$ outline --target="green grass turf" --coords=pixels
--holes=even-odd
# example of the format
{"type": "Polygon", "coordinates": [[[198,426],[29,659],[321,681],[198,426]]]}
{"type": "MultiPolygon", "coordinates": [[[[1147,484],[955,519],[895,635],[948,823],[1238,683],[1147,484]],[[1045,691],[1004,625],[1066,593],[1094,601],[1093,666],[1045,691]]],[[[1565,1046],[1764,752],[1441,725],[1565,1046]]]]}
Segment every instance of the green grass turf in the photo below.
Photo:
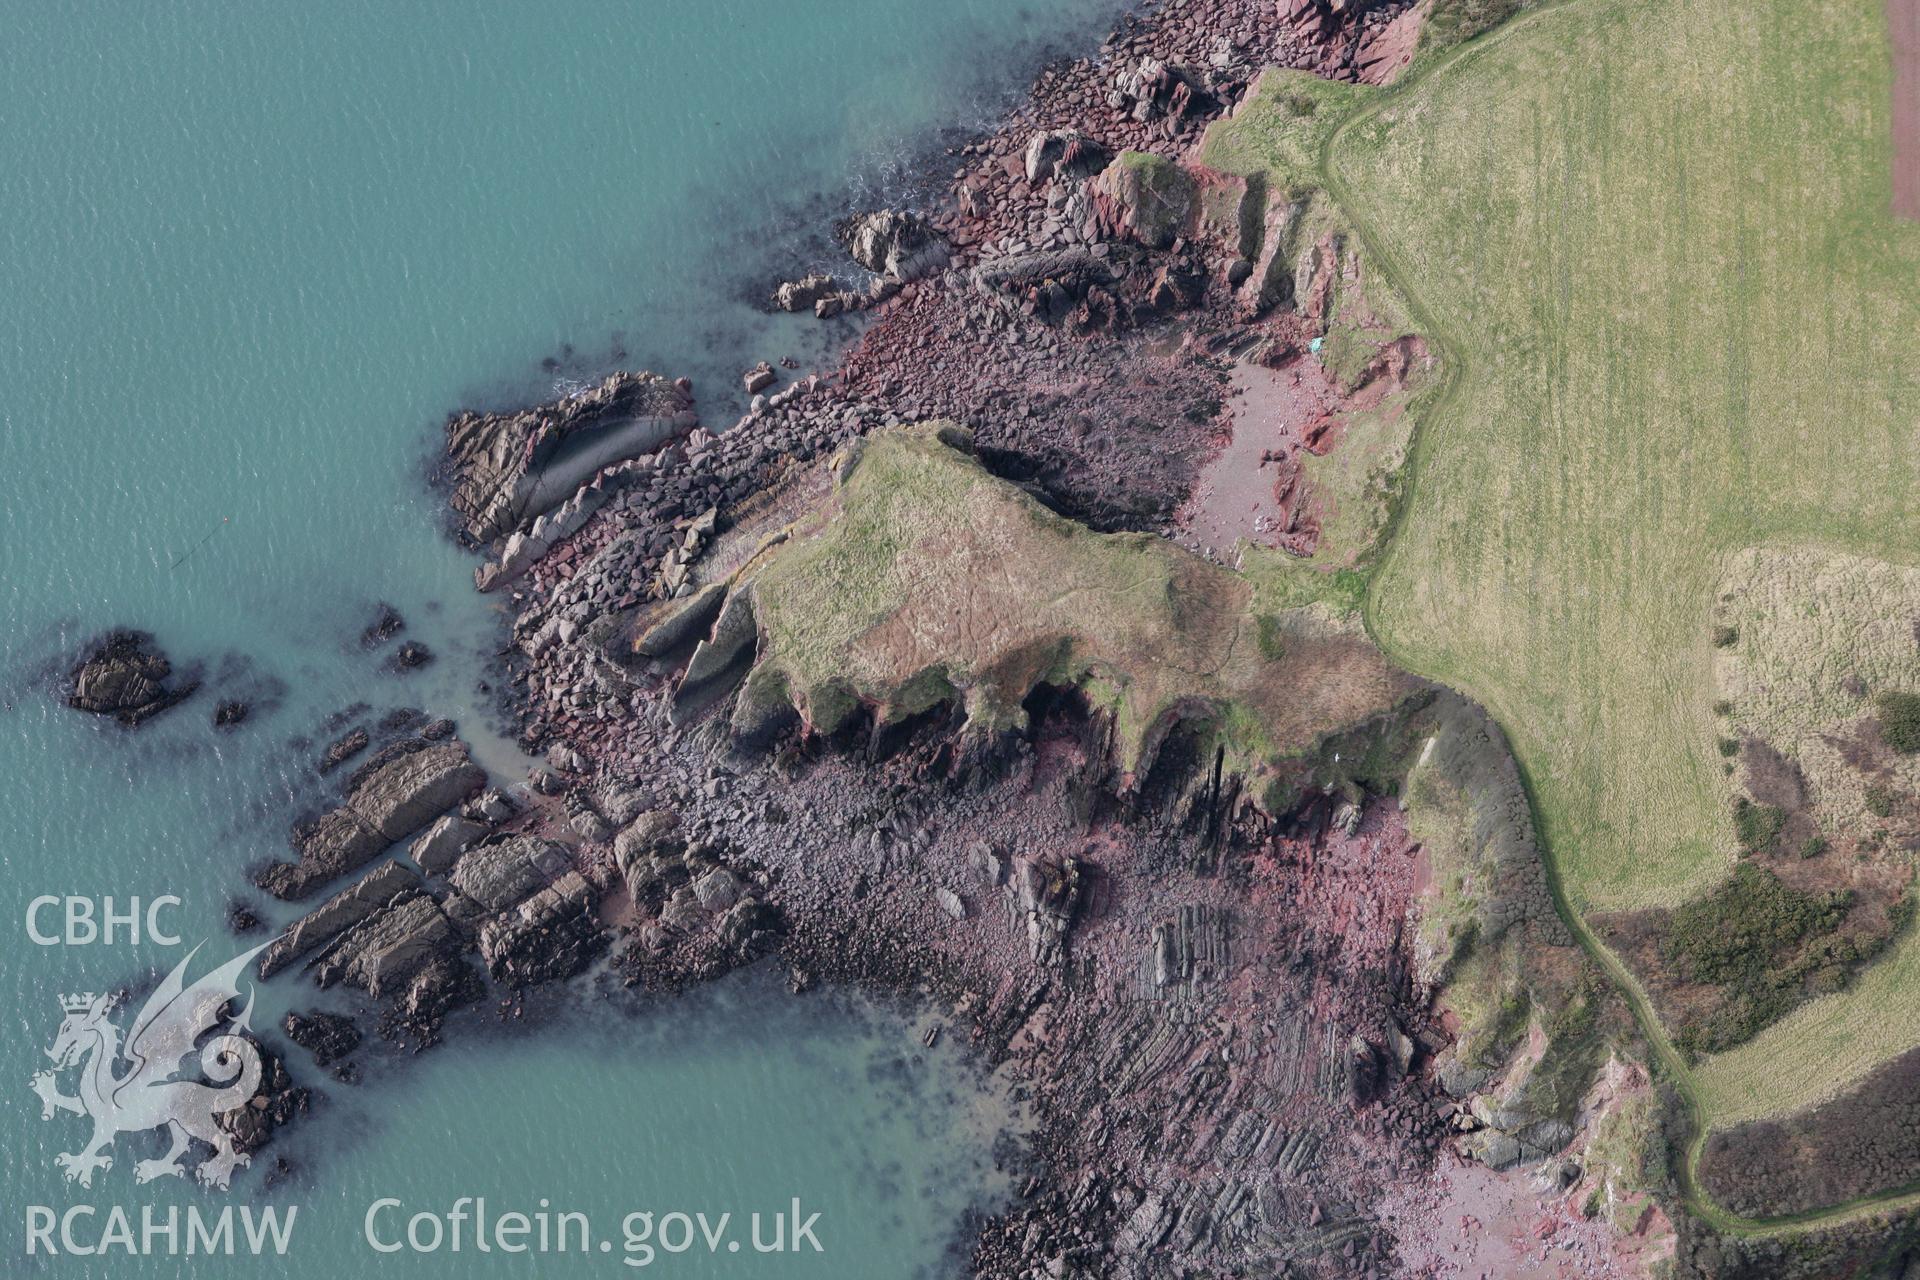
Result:
{"type": "MultiPolygon", "coordinates": [[[[1574,911],[1672,905],[1704,893],[1728,874],[1736,842],[1715,728],[1711,605],[1731,557],[1751,545],[1815,545],[1902,563],[1920,562],[1920,226],[1890,218],[1889,49],[1881,5],[1869,0],[1763,0],[1750,4],[1578,0],[1522,17],[1352,119],[1331,138],[1321,173],[1448,362],[1451,382],[1421,423],[1399,527],[1370,587],[1368,622],[1394,658],[1480,698],[1505,725],[1527,772],[1558,881],[1574,911]]],[[[1683,1081],[1707,1122],[1799,1106],[1920,1038],[1920,946],[1911,934],[1851,991],[1819,1003],[1683,1081]]]]}

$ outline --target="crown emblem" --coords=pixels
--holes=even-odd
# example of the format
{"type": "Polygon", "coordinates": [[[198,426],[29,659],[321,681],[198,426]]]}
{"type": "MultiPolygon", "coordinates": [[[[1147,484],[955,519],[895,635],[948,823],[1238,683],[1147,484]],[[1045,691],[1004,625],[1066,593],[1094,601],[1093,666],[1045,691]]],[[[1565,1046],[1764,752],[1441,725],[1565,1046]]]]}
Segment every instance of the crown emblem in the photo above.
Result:
{"type": "Polygon", "coordinates": [[[85,1012],[90,1009],[96,997],[95,993],[88,992],[82,994],[61,996],[61,1003],[63,1010],[70,1013],[85,1012]]]}

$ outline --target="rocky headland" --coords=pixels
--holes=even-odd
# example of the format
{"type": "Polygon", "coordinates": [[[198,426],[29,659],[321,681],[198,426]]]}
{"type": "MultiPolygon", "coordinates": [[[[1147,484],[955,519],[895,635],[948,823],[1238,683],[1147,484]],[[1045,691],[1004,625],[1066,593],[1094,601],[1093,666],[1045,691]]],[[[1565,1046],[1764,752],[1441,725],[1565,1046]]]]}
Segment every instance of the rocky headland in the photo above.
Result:
{"type": "MultiPolygon", "coordinates": [[[[795,992],[829,981],[908,995],[939,1010],[939,1028],[1021,1083],[1038,1116],[1019,1196],[973,1242],[975,1275],[1045,1277],[1741,1274],[1757,1258],[1672,1213],[1670,1103],[1642,1068],[1632,1017],[1556,914],[1523,783],[1499,728],[1459,694],[1396,669],[1369,639],[1357,609],[1433,357],[1311,173],[1320,104],[1405,68],[1434,2],[1191,0],[1130,16],[1094,56],[1054,63],[995,132],[957,149],[945,196],[924,208],[863,211],[838,228],[849,268],[772,285],[770,306],[866,319],[840,364],[787,381],[761,353],[742,353],[747,415],[712,431],[686,380],[626,371],[551,404],[449,420],[444,470],[454,534],[483,557],[474,580],[509,616],[502,703],[534,768],[525,779],[490,777],[447,722],[335,723],[315,751],[333,795],[254,882],[304,912],[260,957],[259,976],[354,990],[386,1035],[431,1044],[455,1009],[573,979],[669,993],[752,962],[782,965],[795,992]]],[[[76,704],[125,719],[186,695],[147,649],[103,647],[75,677],[76,704]]],[[[346,1081],[363,1027],[322,1010],[288,1017],[286,1035],[346,1081]]],[[[404,625],[384,609],[364,641],[385,646],[404,625]]]]}

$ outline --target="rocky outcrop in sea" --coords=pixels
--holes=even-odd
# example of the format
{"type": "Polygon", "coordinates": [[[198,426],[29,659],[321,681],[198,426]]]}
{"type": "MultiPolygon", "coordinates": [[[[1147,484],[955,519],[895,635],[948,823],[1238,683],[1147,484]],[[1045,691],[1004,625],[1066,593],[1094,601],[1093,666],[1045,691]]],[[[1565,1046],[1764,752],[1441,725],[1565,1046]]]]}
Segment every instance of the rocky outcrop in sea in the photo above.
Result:
{"type": "Polygon", "coordinates": [[[130,728],[137,727],[192,696],[201,685],[197,675],[176,673],[170,660],[156,647],[153,636],[133,629],[112,632],[95,644],[69,676],[66,702],[75,709],[111,717],[130,728]]]}

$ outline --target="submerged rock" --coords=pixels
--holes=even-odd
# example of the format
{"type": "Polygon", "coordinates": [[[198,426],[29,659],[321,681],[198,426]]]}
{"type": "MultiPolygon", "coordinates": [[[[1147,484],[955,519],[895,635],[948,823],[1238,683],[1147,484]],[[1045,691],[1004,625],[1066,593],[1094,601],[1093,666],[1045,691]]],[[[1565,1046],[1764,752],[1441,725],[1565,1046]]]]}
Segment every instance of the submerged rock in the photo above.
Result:
{"type": "Polygon", "coordinates": [[[128,727],[136,727],[182,701],[199,689],[199,680],[191,677],[170,685],[174,672],[170,660],[155,647],[152,635],[134,630],[119,630],[107,635],[71,673],[67,704],[75,709],[112,717],[128,727]]]}
{"type": "Polygon", "coordinates": [[[420,668],[431,662],[434,656],[428,646],[418,641],[407,641],[400,646],[389,663],[392,669],[402,672],[420,668]]]}
{"type": "Polygon", "coordinates": [[[283,1029],[291,1041],[312,1053],[317,1065],[326,1066],[353,1052],[362,1043],[362,1036],[355,1022],[350,1017],[319,1011],[306,1012],[290,1011],[283,1021],[283,1029]]]}
{"type": "Polygon", "coordinates": [[[393,606],[383,602],[377,606],[375,618],[362,632],[361,642],[364,647],[371,648],[381,645],[405,628],[404,619],[393,606]]]}

